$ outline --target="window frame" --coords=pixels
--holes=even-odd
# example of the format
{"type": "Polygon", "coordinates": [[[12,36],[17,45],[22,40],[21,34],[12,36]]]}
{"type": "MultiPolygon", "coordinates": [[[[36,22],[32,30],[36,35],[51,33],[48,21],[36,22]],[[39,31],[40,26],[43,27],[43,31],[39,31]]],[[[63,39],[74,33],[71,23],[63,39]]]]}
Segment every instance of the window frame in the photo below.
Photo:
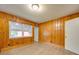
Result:
{"type": "Polygon", "coordinates": [[[29,36],[24,36],[24,32],[28,32],[24,30],[10,29],[10,23],[9,24],[9,39],[13,39],[14,38],[14,39],[19,38],[25,38],[32,37],[33,36],[32,32],[33,33],[32,29],[33,31],[33,26],[29,24],[25,24],[13,21],[10,21],[8,22],[14,22],[22,25],[23,28],[23,25],[28,25],[26,26],[30,25],[31,27],[31,35],[29,36]],[[14,31],[22,31],[22,36],[21,37],[10,37],[10,34],[11,30],[14,31]]]}

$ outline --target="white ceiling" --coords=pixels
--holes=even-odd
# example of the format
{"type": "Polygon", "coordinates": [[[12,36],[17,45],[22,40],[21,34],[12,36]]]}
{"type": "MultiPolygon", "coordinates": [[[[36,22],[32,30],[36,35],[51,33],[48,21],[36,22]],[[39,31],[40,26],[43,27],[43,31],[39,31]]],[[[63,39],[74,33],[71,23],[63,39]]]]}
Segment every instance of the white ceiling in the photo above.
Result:
{"type": "Polygon", "coordinates": [[[71,14],[78,12],[79,12],[79,4],[40,4],[40,10],[38,11],[39,10],[35,11],[30,8],[29,9],[30,5],[28,4],[0,4],[0,11],[2,11],[15,15],[28,19],[35,22],[39,23],[51,20],[51,19],[55,19],[59,17],[60,17],[71,14]]]}

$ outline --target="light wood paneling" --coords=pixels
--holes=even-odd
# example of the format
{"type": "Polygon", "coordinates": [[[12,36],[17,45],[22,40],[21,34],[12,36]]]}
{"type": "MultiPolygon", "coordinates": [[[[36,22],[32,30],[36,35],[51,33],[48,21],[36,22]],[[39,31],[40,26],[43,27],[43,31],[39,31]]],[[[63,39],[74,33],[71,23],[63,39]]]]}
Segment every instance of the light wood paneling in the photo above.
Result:
{"type": "Polygon", "coordinates": [[[39,25],[39,30],[40,28],[39,35],[39,42],[46,42],[50,42],[57,45],[62,45],[60,46],[64,45],[64,24],[63,20],[56,20],[54,21],[50,21],[39,25]],[[57,25],[58,25],[58,26],[57,27],[57,25]],[[42,40],[43,40],[44,41],[42,41],[42,40]]]}
{"type": "Polygon", "coordinates": [[[58,45],[63,46],[64,44],[64,24],[63,20],[54,20],[56,21],[52,21],[52,41],[51,42],[58,45]]]}
{"type": "Polygon", "coordinates": [[[51,42],[51,35],[52,33],[51,32],[52,28],[51,30],[52,26],[51,28],[52,24],[52,22],[48,22],[44,24],[41,24],[39,27],[39,41],[46,42],[51,42]]]}
{"type": "Polygon", "coordinates": [[[73,18],[79,17],[79,13],[77,13],[70,15],[61,17],[54,20],[48,21],[49,22],[40,23],[39,26],[39,40],[40,44],[42,42],[50,42],[54,44],[61,46],[59,47],[64,47],[64,43],[65,37],[64,38],[65,35],[64,29],[65,30],[64,24],[65,26],[65,21],[67,21],[73,18]]]}
{"type": "Polygon", "coordinates": [[[2,33],[3,28],[2,30],[3,27],[2,26],[2,21],[0,17],[0,50],[2,47],[2,40],[3,36],[1,35],[2,33]]]}
{"type": "MultiPolygon", "coordinates": [[[[34,39],[34,27],[37,23],[30,21],[27,19],[26,19],[13,15],[3,12],[0,12],[0,48],[5,48],[9,46],[7,45],[14,46],[24,44],[29,44],[33,43],[34,39]],[[25,24],[28,24],[32,25],[32,37],[17,38],[15,39],[16,38],[10,39],[9,38],[9,25],[8,21],[13,21],[25,24]]],[[[57,45],[64,47],[64,25],[65,21],[69,20],[73,18],[79,17],[79,13],[76,13],[74,14],[62,17],[59,18],[54,20],[42,23],[39,24],[39,42],[43,43],[44,42],[50,42],[57,45]],[[60,26],[58,27],[56,27],[56,23],[57,24],[60,23],[60,26]]]]}
{"type": "Polygon", "coordinates": [[[24,44],[29,44],[33,43],[34,37],[34,27],[37,23],[30,21],[27,19],[26,19],[13,15],[3,12],[0,11],[0,48],[7,48],[9,46],[14,46],[24,44]],[[14,21],[19,23],[32,25],[32,37],[27,37],[19,38],[15,38],[9,39],[9,21],[14,21]]]}

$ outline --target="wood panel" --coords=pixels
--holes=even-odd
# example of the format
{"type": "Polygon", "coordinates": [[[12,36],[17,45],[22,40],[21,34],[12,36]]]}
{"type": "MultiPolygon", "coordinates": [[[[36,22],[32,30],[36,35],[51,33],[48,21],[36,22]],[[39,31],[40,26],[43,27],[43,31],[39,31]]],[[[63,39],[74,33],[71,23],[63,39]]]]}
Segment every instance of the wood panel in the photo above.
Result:
{"type": "Polygon", "coordinates": [[[52,41],[51,42],[55,44],[60,46],[64,46],[64,21],[62,20],[54,20],[56,21],[52,21],[52,41]]]}
{"type": "Polygon", "coordinates": [[[39,41],[46,42],[51,42],[51,33],[52,35],[51,30],[52,30],[51,27],[52,29],[51,25],[52,27],[52,22],[48,22],[44,24],[41,24],[39,27],[39,32],[40,30],[39,35],[39,41]]]}
{"type": "Polygon", "coordinates": [[[3,36],[1,35],[2,33],[2,29],[3,31],[2,26],[2,21],[0,17],[0,50],[2,47],[2,40],[3,36]]]}
{"type": "Polygon", "coordinates": [[[41,43],[42,42],[46,42],[47,41],[56,45],[61,46],[59,47],[64,47],[64,43],[65,37],[64,38],[65,35],[64,29],[65,30],[64,24],[65,26],[65,21],[67,21],[73,18],[79,17],[79,13],[74,13],[76,14],[73,14],[61,17],[53,20],[42,23],[39,23],[39,42],[41,43]]]}
{"type": "Polygon", "coordinates": [[[27,19],[26,19],[13,15],[3,12],[0,11],[0,48],[7,48],[9,46],[14,46],[24,44],[29,44],[33,43],[34,39],[34,26],[37,24],[34,22],[30,21],[27,19]],[[27,37],[19,38],[15,38],[9,39],[9,21],[14,21],[19,23],[32,25],[32,37],[27,37]]]}
{"type": "Polygon", "coordinates": [[[39,42],[46,42],[50,42],[57,45],[62,45],[60,46],[64,45],[64,26],[63,28],[64,24],[63,20],[54,20],[56,21],[52,20],[54,21],[50,21],[39,25],[39,30],[40,28],[39,35],[39,42]],[[42,41],[42,40],[43,40],[44,41],[42,41]]]}

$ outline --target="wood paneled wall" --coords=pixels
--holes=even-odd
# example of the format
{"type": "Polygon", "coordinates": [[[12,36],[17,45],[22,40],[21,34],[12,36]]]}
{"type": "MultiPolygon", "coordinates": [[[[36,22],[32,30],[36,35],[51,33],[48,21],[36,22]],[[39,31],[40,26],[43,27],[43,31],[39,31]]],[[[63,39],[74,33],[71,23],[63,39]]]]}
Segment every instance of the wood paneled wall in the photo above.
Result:
{"type": "Polygon", "coordinates": [[[47,22],[41,23],[39,25],[39,42],[42,43],[46,42],[50,42],[61,47],[64,47],[65,41],[64,43],[65,39],[65,31],[64,33],[65,29],[64,24],[65,26],[65,21],[67,21],[73,18],[79,17],[79,13],[75,13],[75,14],[70,15],[58,18],[59,19],[52,20],[47,22]]]}
{"type": "Polygon", "coordinates": [[[3,12],[0,11],[0,48],[5,48],[9,46],[13,46],[23,44],[29,44],[33,43],[34,37],[34,26],[37,24],[34,22],[30,21],[26,19],[24,19],[20,17],[13,15],[3,12]],[[32,25],[32,37],[28,37],[18,38],[9,39],[9,21],[13,21],[25,24],[28,24],[32,25]]]}
{"type": "MultiPolygon", "coordinates": [[[[9,46],[14,46],[22,44],[29,44],[33,43],[34,39],[34,27],[37,23],[30,21],[27,19],[26,19],[13,15],[3,12],[0,11],[0,49],[3,48],[5,48],[9,46]],[[18,38],[9,39],[9,23],[7,22],[12,21],[13,21],[25,24],[29,24],[32,25],[32,37],[28,37],[18,38]]],[[[64,30],[65,21],[69,20],[73,18],[79,17],[79,13],[75,13],[75,14],[70,15],[62,17],[61,17],[57,19],[42,23],[39,24],[39,42],[41,43],[46,42],[50,42],[54,44],[59,45],[59,46],[64,47],[64,40],[65,40],[64,35],[65,33],[64,32],[65,28],[64,30]],[[56,25],[59,24],[58,26],[56,25]]]]}

